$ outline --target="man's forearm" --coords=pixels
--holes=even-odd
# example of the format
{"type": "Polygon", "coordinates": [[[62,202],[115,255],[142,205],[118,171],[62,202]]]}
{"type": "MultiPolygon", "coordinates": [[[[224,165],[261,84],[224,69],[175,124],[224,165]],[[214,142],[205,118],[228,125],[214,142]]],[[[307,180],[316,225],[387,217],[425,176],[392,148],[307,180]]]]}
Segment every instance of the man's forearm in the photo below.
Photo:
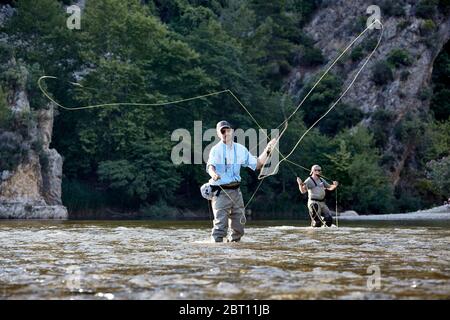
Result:
{"type": "Polygon", "coordinates": [[[267,159],[268,158],[267,153],[265,150],[258,158],[257,160],[257,164],[256,169],[259,170],[262,168],[265,163],[267,159]]]}
{"type": "Polygon", "coordinates": [[[213,178],[216,176],[216,171],[214,166],[212,165],[210,165],[208,169],[208,172],[212,179],[213,178]]]}
{"type": "Polygon", "coordinates": [[[257,159],[257,164],[256,169],[259,170],[261,169],[266,162],[270,154],[270,145],[268,145],[260,155],[257,159]]]}

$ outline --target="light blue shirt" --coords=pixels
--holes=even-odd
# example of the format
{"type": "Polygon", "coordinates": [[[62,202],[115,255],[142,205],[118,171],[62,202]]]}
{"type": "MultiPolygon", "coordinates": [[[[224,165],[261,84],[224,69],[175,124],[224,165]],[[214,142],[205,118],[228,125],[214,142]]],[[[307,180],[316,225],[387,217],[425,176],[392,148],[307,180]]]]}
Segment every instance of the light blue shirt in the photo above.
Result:
{"type": "Polygon", "coordinates": [[[256,170],[257,162],[257,158],[250,153],[246,147],[238,143],[233,142],[231,146],[228,146],[221,141],[211,148],[206,168],[207,173],[210,165],[212,165],[216,168],[216,173],[222,178],[216,181],[210,179],[209,183],[212,185],[222,185],[241,181],[240,170],[241,166],[248,167],[254,171],[256,170]]]}

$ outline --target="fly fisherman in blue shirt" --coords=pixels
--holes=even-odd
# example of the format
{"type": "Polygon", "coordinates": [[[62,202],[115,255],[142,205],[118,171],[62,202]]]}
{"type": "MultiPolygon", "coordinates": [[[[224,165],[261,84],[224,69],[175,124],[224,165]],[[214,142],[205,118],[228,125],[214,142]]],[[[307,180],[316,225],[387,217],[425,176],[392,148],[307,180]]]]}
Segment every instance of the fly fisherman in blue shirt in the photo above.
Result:
{"type": "Polygon", "coordinates": [[[221,141],[212,147],[210,151],[206,169],[211,178],[209,182],[215,194],[212,199],[212,207],[214,216],[213,227],[211,235],[215,242],[223,242],[224,237],[227,237],[228,221],[231,233],[227,241],[234,242],[238,242],[244,234],[244,230],[245,212],[243,197],[240,188],[240,167],[248,167],[254,171],[261,169],[274,147],[277,139],[272,139],[259,157],[257,158],[250,153],[246,147],[233,141],[233,127],[226,121],[219,121],[216,126],[217,134],[221,141]]]}

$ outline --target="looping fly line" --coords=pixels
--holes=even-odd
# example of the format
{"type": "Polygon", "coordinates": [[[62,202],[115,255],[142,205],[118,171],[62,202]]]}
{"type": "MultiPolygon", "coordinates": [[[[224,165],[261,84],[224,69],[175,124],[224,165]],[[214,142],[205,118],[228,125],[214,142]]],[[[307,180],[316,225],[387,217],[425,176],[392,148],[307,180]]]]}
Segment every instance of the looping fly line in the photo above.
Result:
{"type": "Polygon", "coordinates": [[[262,176],[260,174],[259,178],[264,178],[273,175],[278,169],[280,165],[283,161],[288,161],[288,158],[291,156],[308,132],[314,128],[340,101],[350,89],[353,85],[360,74],[374,54],[379,46],[382,38],[384,29],[382,23],[378,20],[376,20],[368,26],[367,26],[365,30],[360,33],[344,50],[330,65],[321,76],[315,83],[296,108],[277,128],[279,128],[284,125],[284,127],[280,135],[278,136],[277,141],[278,142],[286,131],[288,127],[288,122],[298,111],[317,86],[344,54],[352,47],[355,42],[367,32],[374,24],[378,23],[381,27],[381,31],[376,45],[361,67],[358,71],[353,79],[344,91],[339,97],[324,114],[315,121],[302,135],[291,150],[286,156],[282,156],[282,160],[277,164],[272,173],[262,176]]]}
{"type": "MultiPolygon", "coordinates": [[[[274,175],[283,161],[291,164],[308,171],[308,169],[288,159],[291,156],[308,132],[314,128],[339,102],[352,86],[377,49],[381,41],[383,33],[383,25],[379,20],[375,20],[350,43],[344,50],[330,65],[312,87],[295,109],[277,128],[283,127],[282,131],[275,141],[274,148],[263,164],[263,169],[271,158],[270,156],[275,149],[281,157],[281,161],[279,161],[274,169],[271,173],[264,175],[262,171],[258,176],[258,180],[261,180],[244,208],[246,208],[252,200],[265,178],[274,175]],[[317,86],[333,67],[353,45],[364,34],[375,24],[381,25],[381,32],[377,44],[370,54],[346,89],[324,114],[318,119],[303,133],[289,153],[285,156],[281,153],[277,146],[281,138],[289,127],[288,122],[298,111],[317,86]]],[[[43,76],[38,79],[38,86],[44,96],[57,106],[67,111],[74,111],[107,107],[116,106],[163,106],[177,104],[204,98],[215,96],[226,93],[232,96],[250,117],[268,140],[268,137],[262,127],[247,108],[230,89],[214,92],[189,98],[176,100],[167,102],[149,103],[136,103],[128,102],[100,104],[69,108],[62,105],[52,98],[42,85],[42,81],[46,79],[59,79],[54,76],[43,76]]],[[[84,88],[80,83],[69,82],[73,85],[84,88]]]]}
{"type": "MultiPolygon", "coordinates": [[[[277,128],[284,126],[283,130],[277,138],[275,144],[275,148],[281,157],[281,159],[276,165],[271,173],[265,175],[264,176],[262,170],[258,177],[261,181],[245,206],[245,209],[253,198],[260,187],[263,179],[275,174],[283,161],[296,165],[308,171],[310,171],[307,168],[300,166],[288,159],[294,152],[300,143],[311,129],[312,130],[340,101],[353,85],[358,77],[378,48],[382,39],[384,28],[382,23],[376,19],[349,44],[343,51],[329,66],[321,76],[315,83],[296,108],[277,128]],[[345,54],[354,44],[361,37],[375,24],[379,24],[381,27],[381,31],[376,45],[363,64],[359,69],[351,82],[339,97],[324,114],[320,117],[303,133],[289,153],[285,157],[276,146],[277,146],[281,138],[288,128],[288,122],[301,107],[317,86],[333,67],[345,54]]],[[[262,165],[263,169],[270,158],[268,156],[262,165]]],[[[257,122],[255,123],[262,129],[257,122]]]]}

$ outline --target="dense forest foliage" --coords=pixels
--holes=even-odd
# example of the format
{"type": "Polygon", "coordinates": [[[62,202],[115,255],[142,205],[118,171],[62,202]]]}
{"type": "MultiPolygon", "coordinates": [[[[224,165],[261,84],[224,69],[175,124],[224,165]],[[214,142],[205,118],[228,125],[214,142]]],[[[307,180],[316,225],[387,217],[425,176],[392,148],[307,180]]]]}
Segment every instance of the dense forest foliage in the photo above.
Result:
{"type": "MultiPolygon", "coordinates": [[[[135,102],[152,103],[176,100],[227,89],[235,93],[264,129],[276,128],[299,102],[286,94],[285,79],[294,66],[323,66],[327,62],[303,29],[321,1],[305,0],[244,1],[236,0],[168,0],[126,1],[114,0],[88,1],[83,11],[80,30],[69,30],[66,26],[67,15],[63,7],[73,1],[21,0],[15,4],[17,11],[2,31],[8,34],[13,44],[0,43],[1,72],[0,85],[0,126],[4,132],[9,126],[4,87],[21,81],[17,68],[27,67],[29,75],[26,85],[33,111],[45,107],[48,102],[36,86],[37,79],[43,75],[57,76],[59,80],[46,82],[47,89],[62,105],[70,107],[119,102],[135,102]],[[7,63],[13,58],[18,62],[13,67],[7,63]]],[[[171,149],[177,142],[171,141],[171,132],[180,127],[193,132],[194,121],[202,121],[203,129],[214,128],[216,122],[225,118],[242,129],[257,128],[253,121],[229,94],[222,95],[161,107],[121,106],[75,111],[59,110],[56,117],[52,145],[64,157],[63,202],[74,216],[101,214],[107,208],[132,212],[145,217],[167,217],[173,207],[207,212],[207,203],[199,194],[199,186],[209,179],[204,165],[174,165],[170,160],[171,149]]],[[[399,139],[416,139],[420,160],[413,185],[393,187],[386,164],[384,125],[391,115],[382,112],[373,116],[373,125],[367,128],[359,124],[364,114],[355,106],[341,104],[305,138],[290,160],[305,167],[318,163],[323,167],[325,176],[340,182],[338,203],[341,210],[352,209],[364,214],[411,210],[441,202],[449,191],[450,141],[449,102],[450,50],[448,45],[435,61],[431,113],[425,118],[406,119],[395,132],[399,139]]],[[[308,171],[284,162],[278,174],[266,179],[249,207],[257,218],[294,218],[306,216],[305,198],[299,195],[295,177],[307,177],[308,171]]],[[[330,74],[316,89],[300,112],[293,119],[279,146],[282,152],[288,152],[307,127],[317,119],[341,93],[342,82],[338,75],[330,74]]],[[[255,173],[243,169],[243,194],[247,201],[259,182],[255,173]]],[[[401,52],[394,52],[386,62],[389,69],[408,61],[401,52]]],[[[2,149],[2,165],[14,166],[14,157],[2,149]]],[[[351,53],[351,59],[359,59],[367,52],[359,49],[351,53]]],[[[330,203],[334,203],[335,193],[329,193],[330,203]]]]}

